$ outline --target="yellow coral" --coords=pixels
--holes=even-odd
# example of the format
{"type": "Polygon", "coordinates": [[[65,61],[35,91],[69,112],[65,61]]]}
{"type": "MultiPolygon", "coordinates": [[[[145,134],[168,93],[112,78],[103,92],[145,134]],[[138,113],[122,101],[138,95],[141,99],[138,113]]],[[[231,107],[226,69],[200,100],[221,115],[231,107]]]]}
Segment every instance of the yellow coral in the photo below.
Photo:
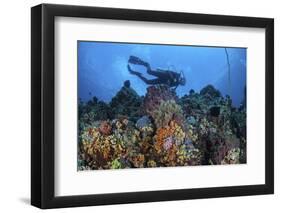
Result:
{"type": "Polygon", "coordinates": [[[179,150],[178,148],[176,155],[177,153],[177,161],[178,165],[186,165],[187,153],[186,149],[184,145],[183,145],[179,147],[179,150]]]}
{"type": "Polygon", "coordinates": [[[161,101],[161,102],[158,108],[155,109],[151,114],[158,129],[159,128],[164,127],[168,125],[169,125],[170,121],[175,119],[178,120],[179,123],[181,123],[183,118],[183,112],[180,105],[179,105],[174,101],[176,100],[170,100],[166,101],[161,101]]]}
{"type": "Polygon", "coordinates": [[[187,135],[186,133],[187,138],[188,138],[192,141],[194,142],[197,141],[198,137],[198,134],[194,131],[194,127],[191,125],[189,125],[188,128],[187,135]]]}
{"type": "Polygon", "coordinates": [[[180,145],[184,140],[186,135],[184,131],[182,129],[175,121],[171,121],[170,124],[171,128],[173,132],[173,135],[175,139],[177,145],[180,145]]]}
{"type": "Polygon", "coordinates": [[[150,167],[156,167],[157,165],[155,161],[154,160],[150,160],[147,162],[147,166],[150,167]]]}

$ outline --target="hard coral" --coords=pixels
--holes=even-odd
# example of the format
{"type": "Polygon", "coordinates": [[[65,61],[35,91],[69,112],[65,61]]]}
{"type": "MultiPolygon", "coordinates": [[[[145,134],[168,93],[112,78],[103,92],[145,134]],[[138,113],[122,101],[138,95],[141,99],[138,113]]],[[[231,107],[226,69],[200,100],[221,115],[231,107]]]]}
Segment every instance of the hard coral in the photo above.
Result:
{"type": "Polygon", "coordinates": [[[161,101],[159,106],[155,110],[151,112],[151,115],[154,120],[156,127],[159,128],[164,127],[168,125],[170,121],[174,120],[176,122],[180,125],[182,125],[183,121],[183,113],[181,107],[173,100],[170,100],[166,101],[161,101]]]}
{"type": "Polygon", "coordinates": [[[110,135],[111,133],[112,128],[110,123],[107,121],[102,121],[100,125],[99,130],[101,133],[101,134],[106,135],[110,135]]]}
{"type": "Polygon", "coordinates": [[[143,104],[145,113],[146,113],[149,115],[159,106],[162,101],[175,100],[177,99],[175,92],[171,90],[172,89],[164,85],[158,85],[156,86],[151,86],[147,88],[147,92],[144,99],[143,104]]]}
{"type": "MultiPolygon", "coordinates": [[[[100,129],[93,128],[88,130],[83,133],[82,142],[80,146],[80,151],[86,163],[90,168],[95,169],[107,169],[112,167],[111,161],[115,159],[119,159],[126,154],[126,150],[124,146],[120,140],[114,134],[110,135],[101,134],[100,129]]],[[[115,162],[116,166],[118,162],[115,162]]]]}

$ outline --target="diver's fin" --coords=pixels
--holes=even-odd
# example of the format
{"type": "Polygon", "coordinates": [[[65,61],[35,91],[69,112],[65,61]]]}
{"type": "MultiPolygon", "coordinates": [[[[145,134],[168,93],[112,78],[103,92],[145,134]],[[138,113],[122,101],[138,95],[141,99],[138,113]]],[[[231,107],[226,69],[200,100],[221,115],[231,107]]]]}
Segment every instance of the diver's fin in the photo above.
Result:
{"type": "Polygon", "coordinates": [[[128,63],[135,64],[139,65],[148,66],[148,64],[149,63],[145,62],[139,58],[135,56],[130,56],[130,59],[129,57],[128,63]]]}

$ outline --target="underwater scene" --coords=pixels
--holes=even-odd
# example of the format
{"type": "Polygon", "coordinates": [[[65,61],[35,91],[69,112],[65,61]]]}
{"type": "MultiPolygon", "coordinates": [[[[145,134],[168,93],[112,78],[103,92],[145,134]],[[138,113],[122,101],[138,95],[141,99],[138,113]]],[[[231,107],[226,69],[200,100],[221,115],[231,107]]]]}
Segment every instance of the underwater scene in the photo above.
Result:
{"type": "Polygon", "coordinates": [[[78,63],[78,144],[77,167],[78,171],[87,170],[96,170],[140,168],[215,165],[245,164],[247,158],[246,141],[246,48],[230,47],[193,46],[181,45],[128,43],[84,41],[78,41],[77,51],[78,63]]]}

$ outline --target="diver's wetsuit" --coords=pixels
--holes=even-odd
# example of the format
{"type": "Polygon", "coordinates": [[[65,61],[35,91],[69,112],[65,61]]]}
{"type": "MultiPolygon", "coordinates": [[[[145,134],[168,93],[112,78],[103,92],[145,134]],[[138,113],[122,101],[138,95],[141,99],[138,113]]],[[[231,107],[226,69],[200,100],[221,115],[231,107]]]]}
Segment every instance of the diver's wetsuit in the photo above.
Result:
{"type": "Polygon", "coordinates": [[[170,87],[177,87],[179,84],[180,74],[172,71],[166,70],[162,70],[158,69],[156,70],[152,70],[150,66],[147,62],[145,62],[134,56],[131,56],[128,62],[133,64],[142,65],[146,67],[147,71],[148,74],[156,77],[158,78],[152,79],[148,79],[144,77],[143,77],[141,73],[136,71],[133,71],[129,65],[127,66],[130,73],[136,75],[141,79],[147,84],[153,85],[162,84],[168,85],[170,87]]]}

